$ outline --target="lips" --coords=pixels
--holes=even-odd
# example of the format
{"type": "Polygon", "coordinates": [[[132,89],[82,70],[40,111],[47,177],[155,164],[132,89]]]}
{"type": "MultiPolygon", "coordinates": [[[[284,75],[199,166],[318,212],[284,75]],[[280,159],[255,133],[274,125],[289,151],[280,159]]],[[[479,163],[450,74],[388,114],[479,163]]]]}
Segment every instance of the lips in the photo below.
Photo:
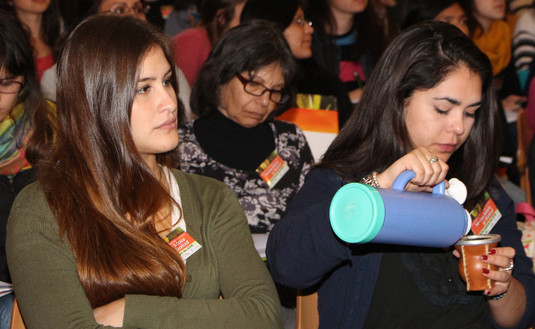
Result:
{"type": "Polygon", "coordinates": [[[158,129],[162,129],[169,130],[176,129],[177,123],[177,122],[176,118],[172,118],[167,120],[156,128],[158,129]]]}
{"type": "Polygon", "coordinates": [[[456,149],[457,145],[455,144],[438,144],[439,149],[443,152],[449,153],[453,153],[456,149]]]}

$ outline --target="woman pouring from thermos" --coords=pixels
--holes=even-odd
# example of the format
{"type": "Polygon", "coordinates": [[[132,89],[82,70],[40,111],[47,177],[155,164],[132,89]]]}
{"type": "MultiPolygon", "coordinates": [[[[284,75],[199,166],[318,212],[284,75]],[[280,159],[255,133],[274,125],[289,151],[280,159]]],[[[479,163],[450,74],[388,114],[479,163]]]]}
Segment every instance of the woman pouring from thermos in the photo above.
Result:
{"type": "Polygon", "coordinates": [[[535,280],[530,259],[526,257],[516,225],[514,204],[494,177],[499,149],[499,125],[492,82],[492,70],[488,58],[460,31],[450,24],[434,21],[414,26],[401,33],[386,50],[369,80],[358,107],[315,169],[310,171],[302,188],[288,208],[285,216],[273,229],[268,241],[267,256],[272,275],[279,283],[296,288],[317,290],[320,328],[456,328],[529,327],[535,319],[535,280]],[[329,213],[333,197],[338,190],[349,183],[360,182],[382,189],[390,189],[396,177],[406,170],[411,170],[416,174],[406,185],[405,190],[427,193],[444,180],[456,177],[466,184],[468,194],[464,207],[470,212],[490,196],[496,206],[495,215],[500,218],[489,232],[501,235],[501,244],[480,255],[482,262],[496,266],[496,270],[481,269],[484,276],[494,281],[494,288],[469,293],[458,272],[458,261],[452,248],[416,247],[382,243],[351,244],[338,239],[331,227],[329,213]]]}

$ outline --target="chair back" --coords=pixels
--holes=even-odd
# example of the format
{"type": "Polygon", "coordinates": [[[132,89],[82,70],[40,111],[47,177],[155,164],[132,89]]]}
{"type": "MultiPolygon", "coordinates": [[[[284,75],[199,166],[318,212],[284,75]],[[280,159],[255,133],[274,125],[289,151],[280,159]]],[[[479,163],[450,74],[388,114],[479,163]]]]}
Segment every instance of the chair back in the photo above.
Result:
{"type": "Polygon", "coordinates": [[[296,329],[317,329],[319,326],[318,301],[318,296],[317,292],[308,295],[304,295],[299,290],[298,293],[296,303],[296,329]]]}
{"type": "Polygon", "coordinates": [[[526,202],[531,205],[532,204],[530,187],[529,180],[529,172],[528,168],[529,150],[532,137],[532,133],[527,121],[526,117],[525,110],[521,110],[518,112],[517,125],[517,141],[518,145],[517,152],[517,165],[520,175],[520,185],[521,189],[525,192],[526,196],[526,202]]]}
{"type": "Polygon", "coordinates": [[[18,304],[17,300],[15,299],[14,299],[11,318],[10,329],[26,329],[26,327],[22,318],[18,304]]]}

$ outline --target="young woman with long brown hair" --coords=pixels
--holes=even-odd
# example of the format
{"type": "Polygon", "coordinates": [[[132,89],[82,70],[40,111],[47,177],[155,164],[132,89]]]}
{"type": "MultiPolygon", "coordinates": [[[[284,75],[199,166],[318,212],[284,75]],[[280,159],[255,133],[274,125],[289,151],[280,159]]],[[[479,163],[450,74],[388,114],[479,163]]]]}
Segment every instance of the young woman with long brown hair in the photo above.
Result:
{"type": "Polygon", "coordinates": [[[57,144],[50,158],[41,164],[39,182],[22,191],[13,207],[8,226],[8,260],[22,313],[28,328],[66,328],[97,327],[97,323],[116,327],[161,328],[192,327],[271,328],[280,326],[280,313],[276,292],[265,266],[254,249],[245,217],[236,198],[224,184],[202,177],[168,169],[171,151],[178,145],[177,121],[179,107],[172,49],[166,36],[146,23],[130,17],[98,16],[82,22],[68,38],[59,60],[58,115],[57,144]],[[188,248],[180,249],[185,240],[189,241],[188,248]]]}

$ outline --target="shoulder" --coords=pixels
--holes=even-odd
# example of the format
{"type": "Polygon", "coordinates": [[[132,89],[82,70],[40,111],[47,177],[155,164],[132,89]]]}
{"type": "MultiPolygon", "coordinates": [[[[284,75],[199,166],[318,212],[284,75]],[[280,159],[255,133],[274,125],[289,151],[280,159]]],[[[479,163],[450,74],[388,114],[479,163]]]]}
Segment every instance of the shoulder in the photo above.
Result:
{"type": "Polygon", "coordinates": [[[51,228],[57,234],[57,223],[40,184],[36,182],[25,187],[17,196],[12,206],[7,228],[7,232],[29,232],[37,229],[42,230],[44,226],[51,228]]]}
{"type": "Polygon", "coordinates": [[[208,41],[209,44],[208,34],[204,28],[189,28],[179,33],[172,38],[174,44],[179,45],[183,43],[200,43],[208,41]]]}
{"type": "Polygon", "coordinates": [[[12,206],[12,210],[22,209],[26,209],[35,210],[40,212],[46,209],[50,210],[44,193],[41,186],[38,182],[35,182],[30,184],[21,190],[17,196],[12,206]]]}
{"type": "Polygon", "coordinates": [[[171,169],[172,172],[179,186],[180,190],[191,195],[196,195],[202,197],[209,197],[214,195],[220,193],[224,194],[229,192],[232,193],[227,185],[215,179],[205,176],[189,173],[184,172],[177,169],[171,169]]]}
{"type": "Polygon", "coordinates": [[[515,205],[513,199],[509,196],[500,182],[497,178],[493,178],[489,184],[488,191],[493,200],[498,208],[498,209],[502,210],[508,209],[512,207],[513,211],[515,205]]]}
{"type": "Polygon", "coordinates": [[[272,121],[272,123],[278,133],[291,133],[304,136],[303,132],[298,126],[293,123],[285,121],[282,121],[276,119],[272,121]]]}
{"type": "Polygon", "coordinates": [[[178,129],[179,134],[182,138],[183,135],[186,136],[193,134],[193,122],[195,121],[188,121],[188,122],[181,124],[178,129]]]}

